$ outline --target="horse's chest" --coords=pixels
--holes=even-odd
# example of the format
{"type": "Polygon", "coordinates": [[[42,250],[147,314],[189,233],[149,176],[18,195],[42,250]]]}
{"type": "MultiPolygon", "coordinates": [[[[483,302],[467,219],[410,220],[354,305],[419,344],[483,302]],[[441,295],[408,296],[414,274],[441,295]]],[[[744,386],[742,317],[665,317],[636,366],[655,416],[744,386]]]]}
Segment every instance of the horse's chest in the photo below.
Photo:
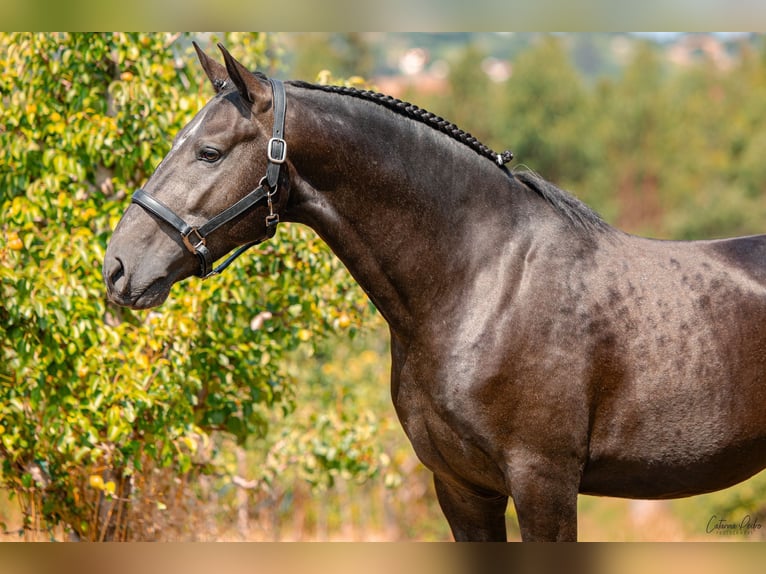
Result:
{"type": "Polygon", "coordinates": [[[420,389],[415,385],[405,385],[400,387],[394,402],[400,421],[420,460],[435,474],[449,477],[456,480],[502,493],[506,490],[504,478],[500,470],[500,462],[494,455],[497,445],[493,444],[492,434],[483,428],[480,418],[471,416],[471,405],[459,400],[447,400],[442,396],[436,396],[420,389]]]}

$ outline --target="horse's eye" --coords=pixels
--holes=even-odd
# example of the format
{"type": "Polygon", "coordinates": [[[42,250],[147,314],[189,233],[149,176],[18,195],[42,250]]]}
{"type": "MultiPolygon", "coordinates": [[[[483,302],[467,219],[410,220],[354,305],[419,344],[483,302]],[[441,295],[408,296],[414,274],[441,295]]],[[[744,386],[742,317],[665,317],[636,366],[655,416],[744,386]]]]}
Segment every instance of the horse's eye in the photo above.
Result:
{"type": "Polygon", "coordinates": [[[221,153],[217,150],[210,147],[206,147],[199,150],[198,155],[197,154],[198,159],[209,163],[213,163],[217,161],[221,158],[221,153]]]}

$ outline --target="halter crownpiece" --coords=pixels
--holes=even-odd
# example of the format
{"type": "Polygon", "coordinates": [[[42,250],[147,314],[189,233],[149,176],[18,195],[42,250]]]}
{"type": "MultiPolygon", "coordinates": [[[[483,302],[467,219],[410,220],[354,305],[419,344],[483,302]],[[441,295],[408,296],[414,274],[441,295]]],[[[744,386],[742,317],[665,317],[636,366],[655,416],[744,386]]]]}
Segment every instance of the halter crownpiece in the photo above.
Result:
{"type": "Polygon", "coordinates": [[[272,138],[268,141],[267,152],[268,164],[266,174],[260,181],[257,187],[240,200],[199,227],[191,226],[162,202],[146,193],[143,189],[135,190],[131,200],[178,231],[186,248],[198,258],[201,269],[197,275],[204,279],[220,273],[224,270],[238,257],[248,249],[270,238],[275,234],[279,216],[274,210],[273,197],[278,190],[281,165],[287,160],[287,145],[284,139],[284,128],[286,113],[286,96],[284,86],[280,80],[270,79],[273,97],[274,119],[272,138]],[[269,211],[265,219],[267,236],[241,246],[220,265],[212,268],[214,262],[206,244],[206,239],[214,231],[249,211],[265,198],[269,211]]]}

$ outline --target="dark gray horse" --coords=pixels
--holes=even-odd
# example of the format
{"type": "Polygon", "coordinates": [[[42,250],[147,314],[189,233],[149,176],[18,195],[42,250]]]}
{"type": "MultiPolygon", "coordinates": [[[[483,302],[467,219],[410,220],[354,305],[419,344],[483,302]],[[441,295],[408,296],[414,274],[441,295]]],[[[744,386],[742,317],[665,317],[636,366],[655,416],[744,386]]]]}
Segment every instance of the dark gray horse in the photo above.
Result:
{"type": "Polygon", "coordinates": [[[271,237],[277,221],[300,222],[314,228],[348,268],[389,323],[392,343],[392,395],[398,416],[420,459],[433,473],[439,501],[457,540],[506,540],[504,515],[509,495],[514,500],[523,540],[576,540],[578,493],[635,498],[673,498],[713,491],[742,481],[766,466],[766,236],[699,242],[663,242],[631,236],[610,227],[578,200],[532,174],[507,172],[500,157],[452,124],[410,105],[378,94],[292,82],[284,84],[247,71],[223,49],[225,67],[198,52],[217,94],[177,136],[170,151],[118,224],[106,253],[104,276],[111,301],[139,309],[162,304],[174,283],[192,275],[209,275],[213,261],[235,248],[271,237]]]}

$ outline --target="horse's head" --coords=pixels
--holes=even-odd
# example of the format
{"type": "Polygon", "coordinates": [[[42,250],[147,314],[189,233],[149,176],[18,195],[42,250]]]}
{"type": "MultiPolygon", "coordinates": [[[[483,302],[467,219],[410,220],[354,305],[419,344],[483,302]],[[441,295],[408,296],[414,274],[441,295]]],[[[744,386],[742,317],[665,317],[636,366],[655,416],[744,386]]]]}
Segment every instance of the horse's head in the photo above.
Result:
{"type": "Polygon", "coordinates": [[[284,93],[282,84],[249,72],[222,47],[225,67],[210,58],[195,45],[201,63],[217,94],[177,135],[171,149],[143,188],[134,194],[133,201],[117,226],[106,251],[103,272],[109,298],[116,303],[135,308],[147,308],[159,305],[166,299],[173,284],[191,275],[207,276],[212,273],[212,262],[235,248],[259,242],[271,236],[287,197],[286,177],[279,167],[285,161],[286,147],[282,133],[284,125],[284,93]]]}

